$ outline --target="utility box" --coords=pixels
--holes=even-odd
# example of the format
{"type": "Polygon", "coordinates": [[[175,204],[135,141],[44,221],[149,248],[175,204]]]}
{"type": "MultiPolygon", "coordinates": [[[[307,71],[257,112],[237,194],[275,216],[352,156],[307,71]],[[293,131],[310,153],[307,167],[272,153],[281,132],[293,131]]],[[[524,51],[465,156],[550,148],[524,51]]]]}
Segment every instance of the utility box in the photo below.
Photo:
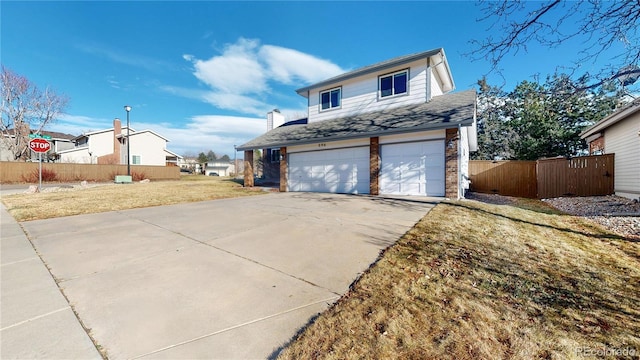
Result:
{"type": "Polygon", "coordinates": [[[119,184],[128,183],[132,183],[132,176],[128,175],[117,175],[115,178],[115,183],[121,183],[119,184]]]}

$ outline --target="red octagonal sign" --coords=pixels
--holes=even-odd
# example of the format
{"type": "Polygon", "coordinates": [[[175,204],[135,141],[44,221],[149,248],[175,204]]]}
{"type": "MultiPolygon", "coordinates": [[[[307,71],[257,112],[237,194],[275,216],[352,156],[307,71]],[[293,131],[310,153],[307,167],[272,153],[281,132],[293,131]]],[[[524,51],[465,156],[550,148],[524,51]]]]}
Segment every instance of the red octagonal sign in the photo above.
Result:
{"type": "Polygon", "coordinates": [[[35,138],[30,140],[29,145],[31,149],[35,152],[40,153],[45,153],[49,151],[51,147],[50,143],[46,140],[41,138],[35,138]]]}

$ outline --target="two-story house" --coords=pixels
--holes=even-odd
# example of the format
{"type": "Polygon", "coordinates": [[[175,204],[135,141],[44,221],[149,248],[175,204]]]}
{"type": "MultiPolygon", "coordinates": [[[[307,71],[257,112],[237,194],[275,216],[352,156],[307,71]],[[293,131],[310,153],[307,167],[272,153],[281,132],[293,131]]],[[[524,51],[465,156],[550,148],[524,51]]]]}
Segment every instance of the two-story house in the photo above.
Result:
{"type": "Polygon", "coordinates": [[[461,198],[468,187],[468,169],[469,151],[477,151],[476,120],[476,95],[475,90],[453,93],[454,82],[443,48],[399,57],[361,68],[297,90],[308,102],[308,118],[281,125],[237,148],[245,153],[245,186],[253,186],[253,150],[264,149],[268,159],[279,162],[280,191],[300,191],[363,194],[441,196],[461,198]]]}
{"type": "Polygon", "coordinates": [[[110,164],[127,164],[127,150],[130,150],[129,161],[130,165],[153,165],[158,166],[177,165],[177,161],[181,156],[166,149],[168,139],[151,130],[136,131],[122,126],[119,119],[115,119],[113,128],[88,132],[74,138],[75,148],[58,152],[59,161],[65,163],[110,164]],[[131,141],[127,147],[127,140],[131,141]]]}

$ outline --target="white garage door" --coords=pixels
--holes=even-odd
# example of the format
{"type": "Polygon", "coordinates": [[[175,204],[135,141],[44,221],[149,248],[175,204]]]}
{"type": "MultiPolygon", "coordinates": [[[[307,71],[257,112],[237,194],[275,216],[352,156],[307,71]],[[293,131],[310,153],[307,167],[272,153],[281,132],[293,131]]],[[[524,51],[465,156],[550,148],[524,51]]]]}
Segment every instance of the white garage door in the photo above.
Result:
{"type": "Polygon", "coordinates": [[[364,147],[328,150],[289,154],[288,163],[288,190],[296,192],[317,192],[363,194],[369,194],[369,147],[364,147]]]}
{"type": "Polygon", "coordinates": [[[445,196],[445,153],[444,140],[427,141],[397,144],[389,144],[381,146],[381,157],[380,190],[381,194],[439,196],[445,196]]]}

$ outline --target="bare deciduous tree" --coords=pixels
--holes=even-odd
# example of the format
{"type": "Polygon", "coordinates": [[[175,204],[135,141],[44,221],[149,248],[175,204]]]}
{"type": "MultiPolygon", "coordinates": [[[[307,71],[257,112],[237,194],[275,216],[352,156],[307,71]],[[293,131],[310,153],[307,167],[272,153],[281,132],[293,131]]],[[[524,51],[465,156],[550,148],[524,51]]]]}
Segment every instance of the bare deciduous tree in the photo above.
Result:
{"type": "Polygon", "coordinates": [[[0,129],[1,135],[0,141],[4,142],[5,147],[12,153],[14,160],[27,159],[29,155],[28,148],[29,134],[33,133],[38,134],[64,110],[68,102],[68,98],[55,92],[48,88],[43,91],[25,77],[15,73],[2,65],[1,78],[1,92],[2,96],[0,129]]]}
{"type": "Polygon", "coordinates": [[[567,64],[562,71],[580,72],[580,65],[603,59],[609,64],[597,74],[591,74],[596,81],[588,87],[597,87],[608,81],[618,79],[625,85],[630,85],[640,74],[638,63],[640,59],[640,2],[636,0],[611,1],[591,0],[566,1],[556,0],[536,2],[505,0],[479,0],[484,16],[479,20],[493,22],[489,29],[502,35],[495,38],[490,36],[484,39],[471,41],[475,46],[474,51],[468,54],[473,60],[488,59],[492,67],[491,71],[500,71],[499,65],[505,56],[527,50],[533,44],[554,48],[573,40],[582,41],[582,49],[577,53],[573,64],[567,64]]]}

